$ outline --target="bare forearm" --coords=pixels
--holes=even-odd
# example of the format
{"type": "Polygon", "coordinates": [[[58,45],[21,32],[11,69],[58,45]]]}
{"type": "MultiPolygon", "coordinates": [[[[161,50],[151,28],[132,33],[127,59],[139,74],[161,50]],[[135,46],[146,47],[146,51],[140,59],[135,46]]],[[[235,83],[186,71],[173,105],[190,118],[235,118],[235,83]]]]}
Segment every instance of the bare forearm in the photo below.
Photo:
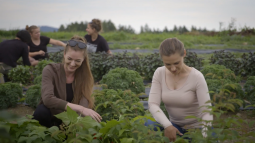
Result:
{"type": "Polygon", "coordinates": [[[37,55],[41,55],[40,54],[39,52],[29,52],[29,57],[33,57],[37,55]]]}
{"type": "Polygon", "coordinates": [[[71,103],[67,103],[66,107],[65,108],[66,110],[68,105],[70,108],[78,113],[81,113],[84,107],[81,106],[76,104],[71,103]]]}

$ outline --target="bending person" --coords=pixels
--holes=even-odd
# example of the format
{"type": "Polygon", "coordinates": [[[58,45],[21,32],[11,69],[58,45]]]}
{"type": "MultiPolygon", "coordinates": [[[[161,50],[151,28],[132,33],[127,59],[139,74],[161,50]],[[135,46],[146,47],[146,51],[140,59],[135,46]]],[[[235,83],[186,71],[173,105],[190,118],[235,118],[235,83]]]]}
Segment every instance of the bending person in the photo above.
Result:
{"type": "Polygon", "coordinates": [[[100,122],[102,118],[99,114],[92,109],[94,105],[94,101],[91,96],[93,89],[93,85],[94,83],[92,74],[90,68],[86,44],[84,39],[80,37],[74,37],[66,43],[67,45],[64,50],[64,56],[63,63],[56,63],[47,65],[43,70],[42,77],[42,85],[41,94],[42,100],[36,109],[34,113],[34,119],[38,120],[40,124],[45,126],[50,127],[54,125],[58,125],[61,123],[54,115],[58,114],[66,110],[68,106],[75,111],[83,116],[90,116],[97,121],[100,122]]]}
{"type": "Polygon", "coordinates": [[[40,36],[40,28],[36,26],[32,25],[34,26],[26,26],[26,30],[30,33],[32,40],[29,44],[28,42],[29,48],[30,46],[29,56],[35,59],[35,60],[44,59],[47,57],[47,45],[50,44],[56,45],[64,47],[67,45],[61,41],[49,38],[49,37],[44,36],[40,36]]]}
{"type": "Polygon", "coordinates": [[[25,30],[21,30],[16,34],[16,38],[11,40],[7,40],[0,43],[0,72],[4,74],[5,80],[5,82],[8,81],[7,76],[8,71],[13,68],[17,66],[17,62],[20,57],[22,57],[23,61],[23,64],[26,65],[30,66],[31,64],[29,60],[28,49],[28,45],[25,43],[29,43],[31,40],[30,34],[26,31],[25,30]]]}
{"type": "Polygon", "coordinates": [[[111,54],[111,50],[110,52],[108,44],[106,41],[99,33],[101,31],[102,27],[101,21],[98,19],[93,19],[92,21],[88,23],[87,28],[86,27],[87,34],[84,36],[88,43],[88,51],[93,53],[98,52],[107,52],[105,53],[111,54]]]}
{"type": "MultiPolygon", "coordinates": [[[[184,62],[184,58],[186,55],[186,51],[182,42],[175,38],[170,38],[165,40],[161,43],[159,51],[164,65],[163,67],[159,67],[154,73],[148,102],[149,106],[149,110],[157,122],[164,127],[160,129],[164,131],[165,136],[169,138],[170,141],[175,141],[176,137],[176,134],[182,135],[187,132],[187,129],[194,128],[202,128],[201,123],[194,119],[185,119],[186,116],[195,116],[204,120],[213,120],[213,116],[208,113],[201,112],[206,109],[206,107],[200,108],[198,107],[207,105],[211,107],[211,103],[206,103],[210,98],[207,85],[204,77],[202,73],[196,69],[192,67],[187,66],[184,62]],[[169,115],[169,120],[164,113],[160,108],[161,101],[163,102],[167,111],[169,115]]],[[[155,126],[155,122],[149,121],[145,125],[154,124],[155,126]]]]}

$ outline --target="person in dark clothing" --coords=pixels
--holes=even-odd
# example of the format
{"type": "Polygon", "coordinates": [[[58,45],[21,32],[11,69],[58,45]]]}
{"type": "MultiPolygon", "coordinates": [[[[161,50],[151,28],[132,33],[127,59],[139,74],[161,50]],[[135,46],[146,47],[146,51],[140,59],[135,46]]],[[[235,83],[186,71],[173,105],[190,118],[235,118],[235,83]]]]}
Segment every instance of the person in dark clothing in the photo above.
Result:
{"type": "Polygon", "coordinates": [[[108,44],[106,41],[99,33],[100,32],[102,28],[101,23],[101,21],[97,19],[93,19],[90,23],[88,23],[86,31],[89,33],[84,36],[87,41],[88,45],[88,51],[93,53],[98,52],[105,52],[109,54],[111,54],[111,50],[110,52],[108,44]]]}
{"type": "Polygon", "coordinates": [[[5,80],[6,82],[7,80],[7,74],[9,70],[17,66],[17,61],[21,56],[23,60],[23,64],[26,65],[30,66],[31,64],[29,60],[28,51],[28,45],[25,43],[29,43],[31,40],[30,33],[24,30],[22,30],[18,32],[15,39],[9,40],[4,41],[0,43],[0,72],[4,74],[5,80]]]}
{"type": "Polygon", "coordinates": [[[47,65],[43,70],[42,74],[42,78],[41,101],[37,107],[33,115],[34,119],[38,120],[41,125],[48,127],[55,125],[60,125],[61,123],[54,115],[58,114],[65,111],[68,106],[82,116],[90,116],[96,121],[100,122],[102,118],[98,113],[93,110],[94,104],[94,100],[92,96],[94,82],[92,74],[90,68],[87,50],[86,42],[84,38],[75,36],[67,42],[67,45],[64,50],[64,54],[63,63],[55,63],[47,65]]]}
{"type": "Polygon", "coordinates": [[[40,34],[40,28],[36,26],[32,25],[34,26],[26,26],[26,30],[30,33],[31,37],[31,42],[28,43],[28,46],[30,47],[29,54],[31,63],[32,62],[36,64],[37,64],[39,59],[45,59],[47,56],[47,45],[50,44],[56,45],[64,47],[67,45],[61,41],[49,38],[50,37],[42,36],[40,34]]]}

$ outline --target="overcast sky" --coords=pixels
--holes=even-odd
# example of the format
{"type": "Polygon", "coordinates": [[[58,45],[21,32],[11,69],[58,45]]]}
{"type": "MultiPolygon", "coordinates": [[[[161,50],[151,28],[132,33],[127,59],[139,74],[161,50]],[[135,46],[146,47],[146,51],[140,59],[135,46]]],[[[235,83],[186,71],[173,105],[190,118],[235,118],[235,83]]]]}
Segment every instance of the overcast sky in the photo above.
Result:
{"type": "Polygon", "coordinates": [[[172,29],[174,25],[181,26],[185,25],[189,30],[192,25],[203,28],[205,27],[209,30],[216,29],[214,30],[219,30],[219,22],[223,22],[226,28],[232,17],[236,19],[237,28],[245,26],[255,27],[255,0],[124,0],[48,0],[0,0],[0,29],[6,29],[23,28],[27,25],[50,26],[59,28],[61,24],[67,25],[72,22],[90,21],[94,18],[98,18],[102,20],[107,20],[111,19],[115,26],[122,25],[131,25],[139,33],[141,25],[148,24],[150,28],[158,28],[161,30],[166,26],[171,29],[172,29]]]}

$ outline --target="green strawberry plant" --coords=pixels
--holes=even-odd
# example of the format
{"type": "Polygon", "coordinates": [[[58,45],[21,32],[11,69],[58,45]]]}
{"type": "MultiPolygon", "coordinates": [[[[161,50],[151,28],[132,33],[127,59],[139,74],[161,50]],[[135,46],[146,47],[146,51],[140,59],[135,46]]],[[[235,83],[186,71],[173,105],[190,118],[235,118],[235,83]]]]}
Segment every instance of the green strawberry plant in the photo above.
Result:
{"type": "Polygon", "coordinates": [[[93,95],[95,98],[95,106],[96,104],[95,111],[97,112],[103,117],[103,121],[111,120],[113,119],[117,119],[121,116],[127,117],[130,118],[135,118],[133,117],[144,115],[144,109],[143,105],[139,101],[139,100],[138,96],[129,90],[124,91],[120,90],[106,89],[101,90],[103,91],[95,90],[93,95]]]}

